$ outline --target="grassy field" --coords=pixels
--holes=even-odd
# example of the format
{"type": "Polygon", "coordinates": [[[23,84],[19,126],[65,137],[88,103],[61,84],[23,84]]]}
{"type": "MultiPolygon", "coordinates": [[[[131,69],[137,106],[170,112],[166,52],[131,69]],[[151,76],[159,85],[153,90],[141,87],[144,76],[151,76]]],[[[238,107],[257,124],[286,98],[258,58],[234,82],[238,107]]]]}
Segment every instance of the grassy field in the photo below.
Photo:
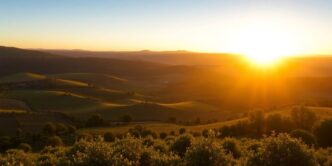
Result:
{"type": "Polygon", "coordinates": [[[82,82],[95,86],[110,88],[123,89],[121,90],[128,88],[128,80],[114,76],[105,74],[89,73],[63,73],[65,74],[61,74],[49,75],[50,78],[61,79],[77,81],[82,82]]]}
{"type": "Polygon", "coordinates": [[[189,132],[191,131],[196,132],[200,132],[205,129],[212,129],[219,128],[226,125],[230,125],[245,119],[237,119],[235,120],[227,121],[223,122],[219,122],[210,124],[194,125],[190,126],[177,124],[169,123],[153,122],[135,123],[131,124],[112,127],[108,127],[88,128],[79,130],[80,133],[101,134],[105,133],[106,132],[111,132],[117,134],[121,134],[125,133],[131,128],[135,127],[136,125],[140,125],[157,133],[165,132],[168,133],[172,131],[178,132],[180,128],[184,128],[189,132]]]}
{"type": "Polygon", "coordinates": [[[15,74],[3,77],[0,78],[0,84],[7,83],[24,82],[30,81],[34,81],[46,79],[46,76],[33,73],[19,73],[15,74]]]}
{"type": "MultiPolygon", "coordinates": [[[[176,124],[171,123],[149,122],[136,123],[125,125],[110,127],[93,128],[83,129],[79,131],[82,133],[87,132],[93,134],[102,134],[106,132],[110,132],[118,134],[122,134],[125,133],[131,128],[135,127],[136,125],[140,125],[152,130],[158,133],[162,132],[166,132],[168,133],[172,131],[179,132],[177,131],[181,128],[185,128],[189,133],[191,131],[196,132],[194,131],[200,132],[205,129],[217,129],[222,127],[226,125],[231,125],[236,123],[247,119],[245,116],[244,118],[240,118],[226,121],[207,124],[195,125],[190,126],[186,125],[176,124]]],[[[312,110],[313,110],[320,119],[325,119],[332,118],[332,108],[330,107],[307,107],[312,110]]],[[[290,114],[292,107],[288,107],[286,108],[278,109],[273,111],[267,112],[266,116],[270,115],[271,114],[276,114],[278,113],[284,116],[290,116],[290,114]]]]}
{"type": "MultiPolygon", "coordinates": [[[[311,106],[307,107],[309,109],[315,112],[317,116],[321,119],[328,119],[332,118],[332,107],[309,107],[311,106]]],[[[284,108],[278,109],[268,112],[268,114],[276,114],[278,113],[284,116],[290,116],[292,108],[293,107],[288,107],[284,108]]]]}
{"type": "Polygon", "coordinates": [[[40,111],[56,111],[72,113],[78,112],[82,113],[101,108],[107,107],[107,105],[91,99],[87,97],[72,93],[61,91],[54,91],[34,90],[17,90],[11,91],[5,93],[2,97],[19,100],[23,101],[29,105],[32,109],[40,111]]]}
{"type": "Polygon", "coordinates": [[[218,108],[214,106],[207,104],[199,102],[191,101],[185,101],[187,102],[182,102],[166,104],[162,104],[160,105],[164,106],[180,110],[185,110],[200,111],[204,110],[205,111],[218,111],[218,108]]]}

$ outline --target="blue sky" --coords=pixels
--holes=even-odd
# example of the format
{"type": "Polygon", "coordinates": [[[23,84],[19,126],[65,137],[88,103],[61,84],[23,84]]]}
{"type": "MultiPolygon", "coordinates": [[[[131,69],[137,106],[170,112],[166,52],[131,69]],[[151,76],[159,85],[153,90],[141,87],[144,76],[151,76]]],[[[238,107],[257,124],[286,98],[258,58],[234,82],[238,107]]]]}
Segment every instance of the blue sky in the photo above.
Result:
{"type": "Polygon", "coordinates": [[[281,26],[287,26],[298,34],[297,41],[306,48],[299,53],[332,53],[331,45],[332,37],[329,31],[332,27],[332,1],[326,0],[281,0],[277,1],[267,0],[203,0],[169,0],[165,1],[157,0],[54,0],[0,0],[0,45],[16,46],[26,48],[56,48],[102,50],[139,50],[143,49],[160,50],[186,50],[216,52],[236,52],[235,46],[230,46],[237,33],[249,24],[263,22],[267,20],[271,20],[281,26]]]}

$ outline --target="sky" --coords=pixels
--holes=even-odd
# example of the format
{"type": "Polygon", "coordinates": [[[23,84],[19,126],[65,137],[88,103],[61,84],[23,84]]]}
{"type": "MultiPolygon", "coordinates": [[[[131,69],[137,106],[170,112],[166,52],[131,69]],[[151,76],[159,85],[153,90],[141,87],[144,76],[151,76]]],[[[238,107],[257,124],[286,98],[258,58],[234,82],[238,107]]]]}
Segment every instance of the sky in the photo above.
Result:
{"type": "Polygon", "coordinates": [[[63,49],[106,50],[123,51],[146,50],[146,49],[159,51],[164,50],[186,50],[204,52],[247,52],[253,49],[264,48],[268,51],[279,49],[290,50],[285,53],[304,54],[332,54],[332,0],[203,0],[100,0],[0,0],[0,45],[28,48],[63,49]]]}

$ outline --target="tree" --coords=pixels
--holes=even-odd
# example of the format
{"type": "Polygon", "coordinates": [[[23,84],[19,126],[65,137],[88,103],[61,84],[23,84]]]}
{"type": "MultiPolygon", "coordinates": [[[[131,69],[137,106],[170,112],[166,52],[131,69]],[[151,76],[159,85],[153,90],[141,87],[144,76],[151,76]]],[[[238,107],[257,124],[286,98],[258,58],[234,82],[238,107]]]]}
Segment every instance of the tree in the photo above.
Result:
{"type": "Polygon", "coordinates": [[[127,114],[125,116],[124,114],[121,118],[121,121],[124,123],[129,123],[133,121],[133,117],[131,115],[127,114]]]}
{"type": "Polygon", "coordinates": [[[7,136],[1,136],[0,139],[0,152],[4,152],[9,149],[12,148],[12,142],[11,137],[7,136]]]}
{"type": "Polygon", "coordinates": [[[263,111],[257,110],[259,111],[254,111],[249,113],[249,122],[252,126],[250,127],[255,131],[253,131],[256,136],[260,136],[262,135],[264,131],[265,121],[265,116],[263,111]]]}
{"type": "Polygon", "coordinates": [[[56,136],[51,136],[53,137],[49,137],[47,140],[47,141],[46,145],[51,146],[59,146],[63,145],[62,139],[60,137],[56,136]]]}
{"type": "Polygon", "coordinates": [[[266,119],[266,128],[268,132],[272,132],[273,131],[277,133],[287,132],[291,131],[295,129],[294,123],[288,118],[283,117],[281,114],[270,114],[266,119]]]}
{"type": "Polygon", "coordinates": [[[165,139],[166,138],[168,134],[164,132],[161,132],[159,135],[160,140],[161,139],[165,139]]]}
{"type": "Polygon", "coordinates": [[[115,141],[115,137],[113,133],[109,132],[106,132],[104,135],[104,141],[109,142],[114,142],[115,141]]]}
{"type": "Polygon", "coordinates": [[[68,130],[67,126],[61,123],[57,123],[55,124],[56,128],[56,131],[57,135],[62,135],[67,133],[68,131],[68,130]]]}
{"type": "Polygon", "coordinates": [[[30,145],[26,143],[22,143],[20,144],[19,144],[17,148],[23,150],[25,152],[30,152],[32,149],[30,145]]]}
{"type": "Polygon", "coordinates": [[[236,139],[232,138],[226,138],[222,141],[221,145],[224,150],[226,154],[230,154],[231,155],[235,158],[237,158],[241,157],[241,149],[239,145],[238,146],[238,141],[236,139]]]}
{"type": "Polygon", "coordinates": [[[298,128],[310,131],[314,125],[318,120],[318,118],[314,112],[303,106],[299,106],[301,107],[294,107],[291,112],[291,118],[294,123],[295,123],[298,128]]]}
{"type": "Polygon", "coordinates": [[[193,137],[191,135],[185,134],[187,135],[182,135],[177,138],[173,143],[170,148],[171,150],[172,151],[179,155],[181,157],[183,157],[185,154],[188,148],[189,147],[190,147],[193,141],[193,137]]]}
{"type": "Polygon", "coordinates": [[[76,127],[72,125],[69,125],[67,126],[68,130],[68,134],[75,134],[77,129],[76,128],[76,127]]]}
{"type": "Polygon", "coordinates": [[[320,146],[324,147],[328,147],[332,146],[332,119],[328,119],[323,121],[319,124],[315,126],[313,132],[317,140],[317,142],[320,146]]]}
{"type": "Polygon", "coordinates": [[[43,133],[48,136],[54,136],[56,133],[56,126],[52,123],[50,122],[46,124],[43,128],[43,133]]]}
{"type": "Polygon", "coordinates": [[[179,132],[180,135],[186,133],[186,129],[185,128],[181,128],[180,127],[179,132]]]}
{"type": "Polygon", "coordinates": [[[97,114],[92,116],[87,120],[86,125],[88,127],[95,127],[106,126],[107,124],[105,121],[100,115],[97,114]]]}
{"type": "Polygon", "coordinates": [[[291,137],[300,139],[304,143],[310,146],[313,145],[317,144],[316,143],[316,142],[315,138],[313,134],[305,130],[297,129],[299,130],[295,130],[290,133],[290,135],[291,137]]]}

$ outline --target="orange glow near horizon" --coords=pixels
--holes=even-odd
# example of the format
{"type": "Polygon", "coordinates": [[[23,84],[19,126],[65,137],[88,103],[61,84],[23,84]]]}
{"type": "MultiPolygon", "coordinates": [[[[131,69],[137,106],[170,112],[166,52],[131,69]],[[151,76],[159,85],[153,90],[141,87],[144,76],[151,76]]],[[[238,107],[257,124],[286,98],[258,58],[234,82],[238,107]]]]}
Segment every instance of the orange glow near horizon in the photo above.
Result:
{"type": "Polygon", "coordinates": [[[300,37],[296,36],[296,33],[292,32],[292,29],[288,27],[284,27],[269,21],[265,20],[258,20],[255,22],[251,22],[247,24],[243,24],[240,29],[237,29],[238,33],[232,37],[231,48],[232,46],[234,51],[244,55],[248,61],[249,61],[254,65],[260,67],[270,67],[275,65],[281,62],[284,57],[293,56],[302,52],[301,47],[302,43],[301,42],[300,37]]]}

